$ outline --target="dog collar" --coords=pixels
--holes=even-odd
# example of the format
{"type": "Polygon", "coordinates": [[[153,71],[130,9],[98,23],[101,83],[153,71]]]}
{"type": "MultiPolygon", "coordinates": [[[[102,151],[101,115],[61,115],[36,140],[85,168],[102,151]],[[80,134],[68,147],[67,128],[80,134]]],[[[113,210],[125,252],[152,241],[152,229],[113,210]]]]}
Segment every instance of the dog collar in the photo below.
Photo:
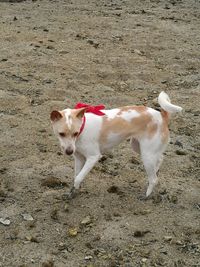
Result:
{"type": "Polygon", "coordinates": [[[82,132],[85,126],[86,118],[84,114],[82,121],[82,124],[78,134],[79,137],[82,132]]]}
{"type": "MultiPolygon", "coordinates": [[[[105,106],[103,105],[92,106],[84,103],[79,103],[81,102],[77,103],[75,107],[74,107],[75,109],[86,108],[86,113],[92,113],[99,116],[103,116],[106,114],[101,111],[103,109],[105,109],[105,106]]],[[[82,124],[80,129],[79,132],[78,136],[80,136],[80,135],[84,129],[86,121],[86,118],[84,114],[82,121],[82,124]]]]}

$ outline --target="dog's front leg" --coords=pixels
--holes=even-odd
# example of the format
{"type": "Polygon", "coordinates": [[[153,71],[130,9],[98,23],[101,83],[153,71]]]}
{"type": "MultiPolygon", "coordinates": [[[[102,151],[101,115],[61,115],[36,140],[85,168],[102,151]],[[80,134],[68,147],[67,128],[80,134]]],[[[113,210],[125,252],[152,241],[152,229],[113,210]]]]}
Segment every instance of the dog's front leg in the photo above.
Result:
{"type": "MultiPolygon", "coordinates": [[[[75,152],[74,156],[75,164],[75,176],[74,180],[76,178],[82,169],[86,161],[84,157],[80,154],[76,152],[75,152]]],[[[74,197],[76,192],[75,188],[76,187],[72,186],[69,193],[67,193],[68,200],[69,199],[70,199],[74,197]]]]}
{"type": "Polygon", "coordinates": [[[75,164],[75,177],[79,174],[85,163],[86,159],[80,154],[76,152],[75,152],[74,156],[75,164]]]}
{"type": "Polygon", "coordinates": [[[101,155],[99,154],[97,155],[88,157],[87,159],[86,157],[86,161],[83,167],[79,173],[75,178],[74,183],[74,185],[71,190],[69,196],[71,199],[74,195],[76,190],[79,189],[81,183],[84,179],[85,177],[90,171],[98,161],[101,157],[101,155]]]}
{"type": "Polygon", "coordinates": [[[81,183],[84,179],[85,177],[90,171],[98,161],[101,157],[102,156],[98,154],[98,155],[88,157],[86,160],[86,161],[82,169],[79,174],[75,177],[74,186],[75,189],[79,189],[81,183]]]}

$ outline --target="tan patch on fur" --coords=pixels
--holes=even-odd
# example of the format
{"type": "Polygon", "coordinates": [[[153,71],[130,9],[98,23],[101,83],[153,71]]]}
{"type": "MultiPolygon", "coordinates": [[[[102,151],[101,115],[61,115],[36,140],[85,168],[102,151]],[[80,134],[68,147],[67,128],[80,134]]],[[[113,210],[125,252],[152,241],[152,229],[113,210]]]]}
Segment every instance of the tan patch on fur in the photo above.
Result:
{"type": "Polygon", "coordinates": [[[55,122],[53,128],[54,126],[54,128],[58,134],[61,133],[65,133],[65,137],[68,137],[70,135],[70,131],[66,123],[66,121],[65,117],[62,117],[59,121],[55,122]]]}
{"type": "Polygon", "coordinates": [[[72,117],[81,119],[84,115],[85,112],[87,108],[83,107],[85,108],[76,109],[72,109],[71,112],[72,117]]]}
{"type": "Polygon", "coordinates": [[[74,134],[75,132],[79,132],[81,125],[81,120],[76,117],[76,113],[73,113],[73,112],[70,114],[72,121],[71,127],[69,128],[66,122],[66,117],[64,111],[60,111],[61,115],[62,113],[62,118],[54,123],[54,127],[55,127],[58,133],[65,133],[66,137],[67,137],[74,134]]]}
{"type": "Polygon", "coordinates": [[[120,115],[125,111],[134,110],[138,112],[139,113],[141,113],[147,111],[147,107],[143,106],[124,106],[126,107],[121,107],[119,108],[120,110],[118,114],[119,115],[120,115]]]}
{"type": "Polygon", "coordinates": [[[152,138],[155,134],[158,128],[158,125],[157,124],[152,122],[153,123],[150,123],[147,127],[147,129],[148,137],[152,138]]]}
{"type": "Polygon", "coordinates": [[[158,127],[156,123],[153,122],[153,119],[151,115],[147,112],[147,108],[142,106],[129,106],[131,107],[126,107],[120,108],[120,110],[117,117],[113,118],[114,119],[109,119],[105,116],[103,119],[103,126],[100,135],[100,143],[104,144],[107,142],[109,134],[114,133],[116,133],[120,135],[124,138],[131,136],[136,137],[136,138],[142,136],[142,135],[146,135],[150,138],[152,138],[156,132],[158,127]],[[119,117],[122,112],[126,111],[131,110],[131,109],[136,111],[141,114],[140,115],[139,117],[133,118],[130,122],[120,117],[119,117]]]}

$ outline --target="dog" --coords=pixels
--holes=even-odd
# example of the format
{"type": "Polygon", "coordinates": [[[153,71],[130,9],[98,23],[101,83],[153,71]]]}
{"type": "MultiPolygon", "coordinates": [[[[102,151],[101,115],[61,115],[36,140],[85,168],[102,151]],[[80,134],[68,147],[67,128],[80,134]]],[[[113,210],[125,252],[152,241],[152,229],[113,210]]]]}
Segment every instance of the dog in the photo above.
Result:
{"type": "Polygon", "coordinates": [[[60,142],[61,148],[66,155],[73,155],[75,160],[75,173],[74,184],[69,193],[68,198],[74,197],[76,191],[80,188],[80,185],[86,176],[102,156],[102,154],[120,143],[127,138],[131,138],[131,145],[134,152],[141,155],[142,161],[148,177],[148,186],[145,197],[149,197],[158,181],[157,174],[163,159],[163,154],[169,141],[169,132],[168,125],[171,113],[181,112],[182,107],[171,104],[169,97],[165,92],[161,92],[158,97],[158,102],[161,108],[160,111],[144,106],[126,106],[109,110],[104,110],[104,106],[93,106],[85,105],[80,103],[73,109],[68,108],[61,111],[53,110],[50,115],[54,133],[60,142]]]}

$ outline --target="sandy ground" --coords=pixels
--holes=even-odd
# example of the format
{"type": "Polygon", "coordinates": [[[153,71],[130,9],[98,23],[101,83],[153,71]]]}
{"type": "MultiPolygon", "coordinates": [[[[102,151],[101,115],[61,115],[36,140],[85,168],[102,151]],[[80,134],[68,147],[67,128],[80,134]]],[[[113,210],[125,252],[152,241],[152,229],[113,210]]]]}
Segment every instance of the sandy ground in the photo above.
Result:
{"type": "Polygon", "coordinates": [[[119,1],[57,0],[45,1],[0,1],[0,116],[1,120],[0,133],[0,217],[3,223],[0,223],[0,266],[5,267],[27,266],[58,267],[127,267],[142,266],[195,267],[200,266],[200,186],[199,160],[200,138],[199,130],[200,100],[200,2],[196,0],[125,0],[119,1]],[[132,104],[143,104],[153,107],[153,99],[164,89],[170,96],[173,102],[184,107],[184,112],[173,117],[170,124],[171,140],[166,152],[164,161],[159,174],[160,182],[151,198],[145,201],[139,197],[145,193],[147,185],[146,175],[139,159],[134,159],[128,141],[122,144],[99,162],[86,179],[79,195],[68,203],[62,196],[68,190],[73,180],[73,159],[61,154],[58,142],[53,134],[49,118],[50,111],[55,108],[60,109],[73,106],[79,101],[95,104],[104,103],[107,108],[132,104]]]}

